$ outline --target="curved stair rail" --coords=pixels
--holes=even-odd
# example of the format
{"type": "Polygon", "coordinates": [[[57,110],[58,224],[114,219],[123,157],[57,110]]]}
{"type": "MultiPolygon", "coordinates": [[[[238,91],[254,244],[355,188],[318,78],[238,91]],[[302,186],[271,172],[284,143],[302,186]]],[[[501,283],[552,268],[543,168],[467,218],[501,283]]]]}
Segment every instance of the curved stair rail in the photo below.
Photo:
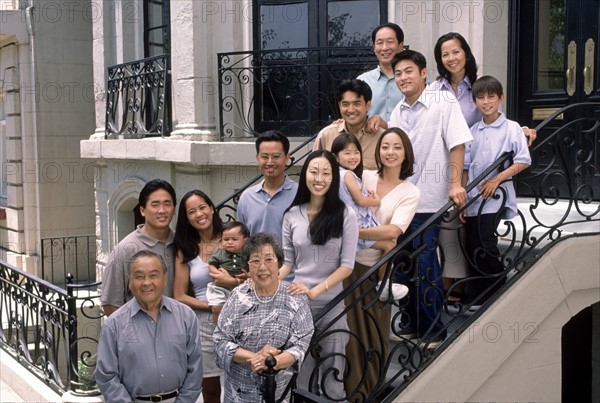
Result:
{"type": "MultiPolygon", "coordinates": [[[[600,103],[582,103],[565,107],[553,114],[536,127],[537,132],[555,127],[531,149],[532,158],[537,162],[535,170],[529,169],[518,175],[517,184],[531,195],[526,208],[521,206],[518,216],[511,220],[498,219],[497,233],[501,244],[502,273],[491,275],[475,265],[478,275],[457,281],[446,292],[441,285],[441,278],[420,278],[415,272],[418,257],[427,247],[413,248],[413,241],[421,239],[425,231],[433,226],[443,227],[450,231],[459,231],[451,222],[463,210],[448,212],[455,205],[450,201],[413,233],[404,235],[396,247],[341,293],[314,317],[315,324],[334,306],[345,300],[345,312],[315,332],[309,352],[320,359],[321,366],[314,369],[313,376],[323,385],[327,376],[346,381],[346,400],[354,402],[391,402],[429,365],[503,293],[526,272],[549,247],[572,232],[584,232],[600,233],[600,207],[598,191],[600,176],[599,156],[594,155],[594,149],[600,140],[600,103]],[[381,290],[376,289],[378,268],[389,262],[384,278],[408,278],[407,285],[418,291],[413,295],[425,295],[429,298],[421,303],[442,305],[437,317],[443,321],[443,329],[436,331],[431,327],[417,340],[404,339],[401,334],[406,321],[408,301],[411,297],[389,303],[394,306],[392,319],[393,331],[399,341],[391,343],[387,338],[389,323],[378,323],[372,314],[372,309],[391,309],[377,300],[381,290]],[[331,357],[319,355],[319,339],[337,332],[346,333],[360,345],[363,364],[360,368],[352,368],[347,356],[344,374],[323,366],[323,362],[331,357]],[[379,336],[379,346],[363,344],[353,330],[335,330],[334,324],[340,317],[353,309],[361,310],[379,336]],[[460,285],[467,286],[480,279],[489,279],[487,288],[467,304],[455,303],[448,300],[449,293],[460,285]],[[377,372],[377,383],[365,390],[366,382],[364,374],[368,371],[377,372]],[[558,118],[574,112],[576,116],[557,127],[558,118]],[[360,380],[355,384],[349,384],[348,379],[354,370],[360,380]],[[359,300],[348,298],[359,288],[363,291],[359,300]],[[434,341],[445,333],[448,337],[438,346],[434,341]],[[549,209],[555,214],[548,216],[549,209]],[[484,294],[492,295],[484,299],[484,294]]],[[[468,191],[476,187],[485,177],[496,169],[512,164],[512,153],[506,153],[466,187],[468,191]]],[[[333,401],[322,387],[318,390],[295,390],[297,398],[304,402],[333,401]]],[[[448,253],[435,239],[442,266],[448,253]]],[[[459,242],[459,249],[465,254],[464,243],[459,242]]],[[[500,190],[500,199],[505,200],[506,194],[500,190]]],[[[421,319],[417,312],[416,323],[421,319]]]]}

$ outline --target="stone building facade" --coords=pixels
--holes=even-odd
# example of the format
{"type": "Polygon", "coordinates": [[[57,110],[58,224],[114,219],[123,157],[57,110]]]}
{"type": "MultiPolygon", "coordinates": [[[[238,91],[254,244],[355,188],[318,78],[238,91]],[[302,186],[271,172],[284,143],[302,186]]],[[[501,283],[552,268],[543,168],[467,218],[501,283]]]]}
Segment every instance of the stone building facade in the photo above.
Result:
{"type": "Polygon", "coordinates": [[[0,10],[0,144],[2,163],[0,182],[0,240],[3,260],[30,273],[40,275],[41,239],[46,238],[93,234],[95,229],[93,169],[89,170],[89,162],[80,158],[80,140],[87,138],[95,126],[94,115],[94,84],[92,72],[92,25],[83,12],[89,1],[75,1],[29,2],[3,1],[0,10]]]}
{"type": "MultiPolygon", "coordinates": [[[[170,180],[180,197],[189,189],[198,188],[206,192],[217,204],[257,174],[253,138],[237,142],[219,141],[218,64],[217,53],[253,50],[256,45],[254,28],[256,15],[254,8],[268,2],[245,0],[219,2],[187,0],[171,1],[169,11],[173,130],[169,138],[105,139],[106,103],[102,87],[96,98],[96,130],[89,139],[81,142],[81,157],[96,163],[95,185],[96,229],[98,253],[97,271],[99,279],[111,248],[134,227],[133,211],[139,191],[145,182],[156,177],[170,180]]],[[[433,55],[434,38],[448,31],[462,31],[479,57],[480,70],[506,80],[506,43],[497,45],[493,51],[483,45],[498,36],[507,37],[508,21],[508,1],[486,2],[456,7],[442,3],[430,7],[424,3],[403,1],[391,2],[382,1],[380,5],[387,14],[388,20],[397,22],[405,30],[405,43],[425,54],[430,62],[429,80],[436,77],[433,55]]],[[[144,11],[138,2],[92,1],[97,17],[93,22],[93,49],[94,83],[106,83],[108,66],[142,59],[148,55],[144,53],[144,11]]],[[[292,4],[279,10],[293,29],[302,11],[292,4]]],[[[293,147],[301,144],[302,139],[293,139],[293,147]]],[[[242,90],[237,96],[245,96],[242,90]]]]}

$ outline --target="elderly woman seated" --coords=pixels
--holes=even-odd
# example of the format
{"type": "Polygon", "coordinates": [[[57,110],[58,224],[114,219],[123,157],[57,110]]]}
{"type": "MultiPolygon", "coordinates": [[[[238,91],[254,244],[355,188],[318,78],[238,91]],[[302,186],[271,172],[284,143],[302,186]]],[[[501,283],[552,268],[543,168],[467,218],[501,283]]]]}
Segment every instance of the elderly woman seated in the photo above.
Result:
{"type": "Polygon", "coordinates": [[[275,398],[280,399],[285,392],[288,396],[282,401],[289,401],[289,393],[286,389],[294,372],[291,367],[297,363],[302,363],[314,330],[311,312],[305,295],[291,295],[287,290],[289,284],[278,279],[279,269],[283,263],[283,252],[276,238],[270,234],[258,233],[247,239],[242,251],[242,259],[252,281],[235,288],[222,309],[214,335],[214,349],[217,365],[225,370],[224,391],[224,402],[261,402],[263,393],[262,386],[265,378],[259,374],[266,370],[265,359],[271,355],[275,358],[276,365],[274,369],[279,371],[275,378],[277,385],[275,398]]]}

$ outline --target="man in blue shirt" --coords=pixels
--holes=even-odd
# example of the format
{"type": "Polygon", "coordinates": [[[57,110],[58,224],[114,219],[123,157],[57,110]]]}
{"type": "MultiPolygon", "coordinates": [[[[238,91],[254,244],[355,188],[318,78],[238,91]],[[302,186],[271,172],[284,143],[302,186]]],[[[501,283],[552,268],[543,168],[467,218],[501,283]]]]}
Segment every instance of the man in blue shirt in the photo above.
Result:
{"type": "Polygon", "coordinates": [[[197,316],[191,308],[163,295],[166,284],[167,269],[163,259],[157,254],[148,250],[142,250],[132,257],[129,267],[129,285],[134,297],[113,313],[105,322],[102,328],[98,347],[96,381],[106,402],[139,402],[152,401],[175,402],[195,402],[201,393],[202,365],[201,344],[197,316]]]}
{"type": "MultiPolygon", "coordinates": [[[[391,112],[402,98],[402,94],[395,82],[393,69],[391,65],[391,61],[397,53],[403,50],[404,46],[404,34],[401,28],[395,23],[385,23],[375,28],[372,34],[373,49],[379,63],[376,68],[360,75],[357,78],[366,82],[370,87],[373,93],[369,116],[381,115],[386,122],[389,121],[391,112]]],[[[370,131],[374,131],[375,127],[370,127],[370,131]]]]}
{"type": "Polygon", "coordinates": [[[260,183],[245,190],[240,197],[237,208],[237,220],[245,224],[248,228],[251,235],[261,232],[272,233],[281,243],[282,237],[282,230],[283,214],[291,203],[296,193],[298,184],[285,175],[285,169],[289,160],[289,152],[290,144],[288,139],[279,131],[267,131],[258,137],[255,144],[257,153],[256,157],[259,168],[264,177],[260,183]]]}

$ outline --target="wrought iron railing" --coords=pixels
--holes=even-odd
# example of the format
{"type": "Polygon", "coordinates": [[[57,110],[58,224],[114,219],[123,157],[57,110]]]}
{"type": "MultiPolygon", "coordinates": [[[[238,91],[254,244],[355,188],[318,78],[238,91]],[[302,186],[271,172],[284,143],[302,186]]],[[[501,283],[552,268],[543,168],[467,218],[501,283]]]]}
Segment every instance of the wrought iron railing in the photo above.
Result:
{"type": "Polygon", "coordinates": [[[107,100],[106,109],[105,138],[142,138],[148,136],[169,136],[171,129],[171,116],[170,55],[166,54],[134,61],[109,67],[106,91],[107,100]]]}
{"type": "Polygon", "coordinates": [[[66,279],[68,273],[72,274],[75,282],[80,283],[91,282],[95,281],[96,275],[95,269],[96,265],[96,235],[82,235],[80,236],[69,236],[46,238],[41,238],[41,257],[42,255],[41,278],[47,281],[62,288],[66,288],[66,279]]]}
{"type": "MultiPolygon", "coordinates": [[[[448,212],[454,203],[449,202],[414,232],[404,235],[395,248],[350,285],[313,318],[316,322],[335,305],[346,300],[345,313],[359,309],[367,317],[372,317],[369,309],[395,309],[393,331],[400,341],[391,344],[386,337],[389,323],[371,321],[370,326],[379,336],[379,347],[361,343],[363,364],[359,369],[347,365],[343,374],[317,366],[314,373],[315,378],[334,376],[346,379],[354,372],[360,375],[356,384],[346,385],[347,400],[355,402],[391,402],[413,380],[454,340],[478,318],[505,291],[520,278],[547,249],[571,232],[600,233],[600,203],[595,190],[600,186],[600,165],[592,147],[600,138],[600,103],[583,103],[563,108],[552,115],[537,127],[538,133],[563,112],[567,117],[564,124],[555,129],[531,149],[532,155],[550,155],[534,170],[526,171],[518,177],[518,183],[525,184],[533,198],[515,219],[501,222],[497,231],[505,246],[500,256],[503,266],[503,273],[487,274],[483,271],[476,277],[490,279],[488,290],[498,289],[484,302],[480,294],[467,304],[457,304],[448,300],[449,292],[439,285],[439,278],[421,278],[415,269],[420,254],[427,250],[426,246],[413,247],[416,240],[421,240],[426,230],[448,224],[460,211],[448,212]],[[427,291],[415,295],[427,295],[431,299],[423,303],[440,303],[439,317],[443,322],[443,329],[428,329],[417,341],[404,338],[401,333],[410,298],[381,306],[377,299],[382,289],[377,289],[378,269],[387,263],[385,278],[405,278],[413,289],[427,291]],[[549,221],[541,214],[547,206],[556,206],[561,203],[565,206],[555,220],[549,221]],[[374,370],[378,378],[368,393],[364,392],[364,373],[374,370]],[[435,349],[430,341],[443,332],[447,333],[445,340],[435,349]],[[350,298],[359,287],[363,287],[360,296],[350,298]],[[481,308],[465,316],[475,305],[481,304],[481,308]],[[567,198],[559,186],[568,190],[567,198]]],[[[93,380],[94,357],[102,315],[93,292],[99,283],[75,285],[69,279],[65,290],[2,262],[0,266],[0,346],[58,392],[69,390],[83,395],[98,393],[93,380]]],[[[328,357],[319,356],[319,340],[341,330],[331,330],[341,315],[315,332],[309,352],[323,361],[328,357]]],[[[298,401],[325,401],[327,389],[294,391],[298,401]]],[[[507,153],[467,186],[469,191],[494,169],[510,164],[512,153],[507,153]]],[[[228,204],[237,202],[241,189],[217,207],[222,217],[232,217],[236,207],[228,204]]],[[[299,164],[305,155],[302,145],[293,151],[295,164],[299,164]]],[[[454,284],[467,284],[476,278],[468,277],[454,284]]],[[[442,256],[446,255],[443,246],[434,241],[442,256]]],[[[351,329],[348,333],[353,340],[361,341],[351,329]]],[[[501,201],[506,195],[501,191],[501,201]]]]}
{"type": "MultiPolygon", "coordinates": [[[[419,254],[433,250],[423,244],[424,232],[433,228],[451,228],[450,222],[463,210],[448,212],[454,205],[450,201],[412,234],[407,234],[394,249],[372,267],[357,281],[346,287],[342,293],[314,317],[315,322],[338,303],[346,300],[346,312],[360,308],[366,317],[375,309],[380,291],[376,291],[378,268],[387,263],[386,278],[394,277],[407,280],[407,285],[416,291],[407,299],[393,303],[398,308],[392,319],[392,329],[399,342],[389,343],[384,338],[390,324],[373,321],[369,324],[381,337],[380,348],[362,344],[351,328],[350,339],[355,338],[361,347],[364,366],[360,368],[346,367],[343,377],[347,379],[352,372],[379,371],[377,383],[364,395],[364,379],[352,385],[346,384],[347,399],[351,401],[368,402],[381,401],[390,402],[454,340],[478,318],[504,292],[534,264],[542,253],[542,248],[548,248],[573,231],[600,233],[600,204],[597,190],[600,185],[600,163],[592,145],[600,140],[600,103],[584,103],[566,107],[549,117],[536,128],[540,132],[562,113],[571,117],[561,126],[556,128],[531,149],[532,155],[547,154],[553,157],[547,159],[545,166],[538,164],[536,171],[529,170],[518,176],[518,182],[527,186],[532,199],[526,209],[510,221],[498,218],[497,234],[502,238],[503,249],[499,257],[503,269],[501,273],[489,273],[467,254],[464,243],[460,243],[460,248],[477,273],[458,281],[446,291],[441,284],[441,277],[428,268],[418,270],[419,254]],[[402,334],[408,318],[417,323],[423,319],[417,309],[416,319],[408,308],[411,296],[422,298],[417,304],[439,304],[438,316],[430,322],[442,321],[444,327],[436,329],[432,324],[417,340],[405,338],[402,334]],[[486,287],[468,303],[455,303],[448,300],[450,292],[460,286],[468,286],[480,280],[487,280],[486,287]],[[543,215],[545,208],[560,203],[565,206],[555,221],[550,221],[543,215]],[[567,199],[558,189],[559,184],[568,188],[567,199]],[[363,293],[360,299],[354,298],[359,287],[363,293]],[[431,341],[444,338],[439,347],[431,341]]],[[[473,189],[490,173],[498,168],[502,169],[511,164],[512,153],[503,156],[467,186],[467,191],[473,189]]],[[[339,331],[331,330],[333,322],[314,334],[311,346],[312,354],[319,355],[318,339],[339,331]]],[[[446,254],[442,245],[435,239],[433,248],[439,250],[442,257],[446,254]]],[[[506,194],[500,190],[500,202],[505,205],[506,194]]],[[[323,376],[333,376],[322,368],[316,368],[323,376]]],[[[310,391],[317,402],[317,391],[310,391]]]]}
{"type": "MultiPolygon", "coordinates": [[[[360,345],[360,352],[364,365],[357,369],[347,365],[344,373],[339,374],[317,366],[313,375],[322,381],[319,377],[336,376],[342,379],[350,379],[353,372],[358,375],[356,384],[346,384],[346,399],[353,402],[391,402],[413,380],[454,340],[474,321],[537,260],[544,250],[574,231],[600,233],[600,206],[598,193],[600,173],[599,155],[594,155],[593,145],[600,140],[600,103],[585,103],[566,107],[553,114],[535,129],[544,134],[531,150],[532,158],[542,160],[532,168],[521,173],[516,180],[519,189],[532,199],[521,199],[519,216],[511,220],[501,220],[497,230],[502,246],[501,259],[503,270],[500,274],[486,274],[484,270],[476,277],[489,280],[487,289],[467,303],[455,303],[448,300],[449,293],[461,285],[467,285],[477,278],[471,277],[460,279],[447,291],[440,284],[441,278],[421,278],[415,270],[420,253],[433,250],[439,250],[442,266],[448,253],[436,238],[434,247],[421,246],[414,248],[416,241],[421,245],[424,232],[434,227],[444,227],[448,231],[460,230],[451,222],[461,211],[452,209],[454,203],[449,202],[414,232],[405,234],[394,249],[373,266],[314,317],[315,323],[327,312],[342,301],[346,301],[345,313],[358,309],[371,319],[369,326],[378,336],[378,346],[363,344],[352,328],[348,334],[360,345]],[[419,302],[439,304],[438,318],[443,322],[443,329],[430,328],[417,340],[410,340],[402,335],[406,322],[410,298],[426,295],[432,300],[419,302]],[[414,291],[408,299],[393,302],[394,307],[381,305],[377,288],[378,269],[387,263],[386,278],[405,280],[414,291]],[[388,342],[389,323],[378,322],[372,314],[372,309],[389,309],[393,311],[393,332],[399,342],[388,342]],[[542,214],[548,207],[563,206],[556,220],[549,220],[542,214]],[[363,375],[370,370],[377,374],[377,381],[365,392],[366,381],[363,375]],[[439,346],[434,345],[433,340],[448,334],[439,346]],[[483,300],[483,295],[488,291],[495,290],[489,299],[483,300]],[[563,123],[554,119],[562,114],[568,117],[563,123]],[[483,303],[477,311],[473,309],[483,303]]],[[[236,203],[242,191],[258,180],[260,175],[217,207],[224,219],[233,217],[236,203]]],[[[331,330],[337,319],[315,332],[309,352],[319,358],[319,340],[342,330],[331,330]]],[[[295,390],[298,401],[314,402],[327,400],[327,390],[295,390]]],[[[470,190],[479,184],[482,179],[495,169],[510,163],[512,157],[512,153],[503,156],[466,187],[470,190]]],[[[459,248],[466,257],[465,245],[460,243],[459,248]]],[[[295,158],[295,163],[300,164],[303,158],[295,158]]],[[[422,320],[417,312],[416,322],[422,320]]],[[[323,362],[330,357],[320,357],[323,362]]],[[[502,200],[506,195],[500,191],[502,200]]],[[[351,357],[345,357],[348,364],[351,357]]]]}
{"type": "Polygon", "coordinates": [[[326,125],[334,116],[338,116],[338,110],[335,98],[336,87],[343,79],[352,78],[376,66],[377,62],[371,47],[328,48],[320,47],[222,53],[218,54],[219,115],[221,139],[226,140],[251,137],[270,129],[280,130],[290,137],[310,136],[326,125]]]}
{"type": "Polygon", "coordinates": [[[84,396],[99,394],[93,375],[95,364],[95,354],[99,335],[101,314],[92,291],[96,289],[98,283],[73,285],[69,275],[66,290],[0,261],[0,347],[60,395],[69,390],[72,394],[84,396]],[[81,290],[85,290],[83,298],[79,296],[81,290]]]}

